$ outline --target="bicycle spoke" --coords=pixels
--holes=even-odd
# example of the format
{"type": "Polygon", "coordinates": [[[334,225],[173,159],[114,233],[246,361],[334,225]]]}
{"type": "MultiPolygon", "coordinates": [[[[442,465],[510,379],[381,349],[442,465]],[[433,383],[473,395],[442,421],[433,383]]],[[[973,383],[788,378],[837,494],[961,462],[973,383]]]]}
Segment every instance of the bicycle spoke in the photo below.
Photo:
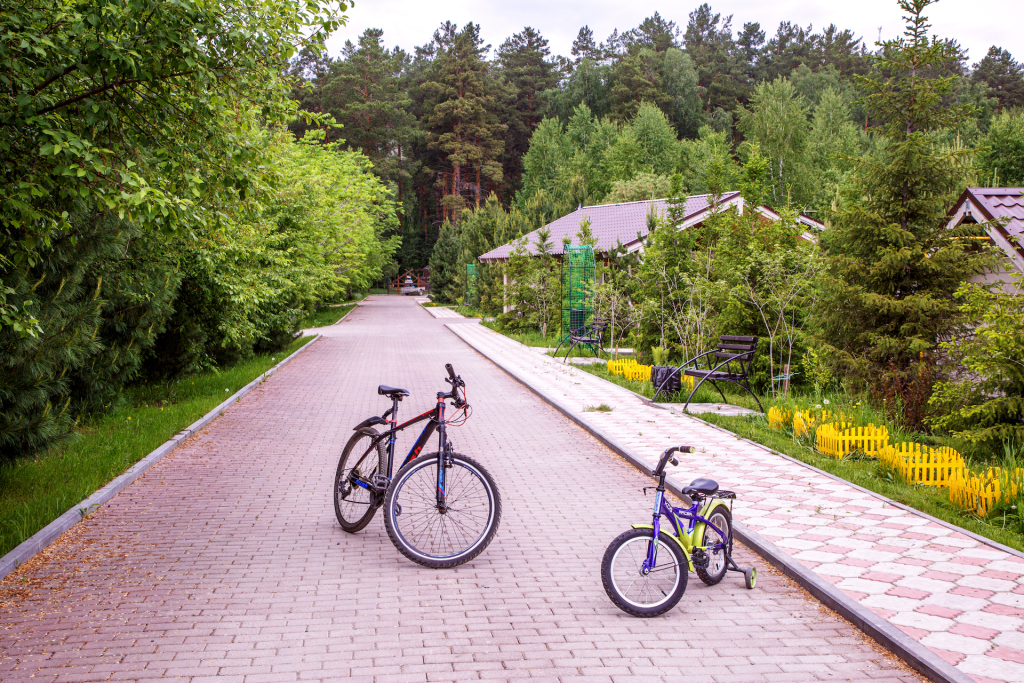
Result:
{"type": "Polygon", "coordinates": [[[436,463],[419,467],[404,480],[396,498],[401,506],[401,514],[396,517],[396,525],[404,539],[424,554],[436,557],[451,556],[472,547],[485,533],[490,516],[490,502],[482,481],[469,469],[457,463],[446,470],[446,482],[445,511],[438,508],[436,492],[437,473],[436,463]]]}

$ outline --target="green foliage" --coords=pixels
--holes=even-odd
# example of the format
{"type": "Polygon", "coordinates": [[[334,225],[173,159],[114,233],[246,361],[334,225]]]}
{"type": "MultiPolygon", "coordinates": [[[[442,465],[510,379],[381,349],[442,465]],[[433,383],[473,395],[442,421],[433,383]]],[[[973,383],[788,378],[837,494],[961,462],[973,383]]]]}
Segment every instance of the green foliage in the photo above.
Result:
{"type": "Polygon", "coordinates": [[[941,344],[944,351],[960,370],[951,378],[937,384],[931,402],[939,411],[931,421],[935,427],[964,439],[992,447],[1006,441],[1017,444],[1024,443],[1024,310],[1024,281],[1018,273],[1015,286],[1001,289],[965,283],[957,293],[961,303],[960,311],[973,324],[968,333],[954,341],[941,344]]]}
{"type": "Polygon", "coordinates": [[[111,217],[96,219],[76,211],[68,217],[68,229],[52,237],[49,248],[40,251],[33,264],[3,272],[0,284],[8,288],[16,306],[32,300],[43,334],[28,336],[9,326],[0,329],[0,458],[34,450],[66,435],[83,410],[100,408],[116,396],[122,385],[136,377],[144,354],[162,330],[170,312],[170,302],[178,286],[179,276],[159,257],[159,247],[143,240],[128,241],[141,235],[137,225],[111,217]]]}
{"type": "Polygon", "coordinates": [[[990,186],[1018,187],[1024,185],[1024,109],[1011,112],[1004,112],[993,119],[987,133],[979,142],[980,153],[979,164],[983,173],[982,179],[990,186]]]}
{"type": "MultiPolygon", "coordinates": [[[[146,231],[172,232],[216,222],[217,213],[207,214],[200,209],[207,197],[248,194],[254,183],[263,148],[249,134],[257,120],[283,122],[293,108],[282,73],[297,44],[312,40],[340,25],[328,1],[312,0],[299,4],[277,0],[229,0],[213,3],[190,0],[113,0],[43,2],[18,0],[0,3],[0,58],[6,66],[0,81],[5,97],[0,100],[0,248],[16,269],[33,266],[49,246],[73,233],[72,211],[89,215],[110,214],[133,221],[146,231]]],[[[5,305],[6,318],[23,317],[31,308],[20,307],[17,316],[5,305]]]]}
{"type": "Polygon", "coordinates": [[[275,140],[269,150],[275,172],[275,190],[265,197],[266,205],[251,201],[218,231],[174,242],[184,279],[174,318],[159,341],[149,368],[153,374],[171,377],[248,357],[256,349],[274,350],[289,343],[302,320],[318,301],[333,301],[353,288],[363,290],[376,281],[398,246],[398,237],[391,234],[395,223],[393,202],[363,155],[315,143],[316,131],[305,140],[295,143],[290,138],[275,140]]]}
{"type": "Polygon", "coordinates": [[[873,75],[860,81],[868,93],[867,107],[881,141],[876,152],[858,161],[852,179],[843,189],[823,240],[830,263],[822,283],[822,299],[834,303],[822,310],[816,335],[855,387],[882,386],[883,377],[891,377],[890,386],[909,385],[912,377],[919,377],[921,354],[936,348],[940,340],[960,330],[965,321],[953,296],[962,283],[985,266],[985,254],[964,248],[964,240],[950,239],[975,234],[976,226],[945,230],[945,213],[961,190],[963,150],[948,150],[934,144],[934,132],[951,127],[968,111],[944,100],[953,88],[955,76],[933,76],[954,58],[948,44],[928,36],[924,10],[933,0],[900,0],[908,19],[904,37],[884,43],[873,75]]]}
{"type": "Polygon", "coordinates": [[[769,202],[772,206],[779,207],[791,202],[801,205],[807,197],[807,144],[810,131],[807,115],[807,104],[787,79],[780,78],[770,83],[764,82],[756,87],[751,97],[750,109],[739,109],[739,128],[750,141],[757,143],[768,159],[769,177],[769,202]]]}
{"type": "MultiPolygon", "coordinates": [[[[505,267],[508,283],[504,289],[504,297],[511,309],[498,316],[502,326],[514,331],[533,328],[540,331],[542,339],[548,339],[548,332],[557,329],[560,305],[560,285],[558,263],[550,254],[553,248],[548,231],[540,230],[536,247],[537,255],[532,255],[524,237],[517,240],[513,251],[505,267]]],[[[556,337],[550,339],[555,343],[556,337]]]]}

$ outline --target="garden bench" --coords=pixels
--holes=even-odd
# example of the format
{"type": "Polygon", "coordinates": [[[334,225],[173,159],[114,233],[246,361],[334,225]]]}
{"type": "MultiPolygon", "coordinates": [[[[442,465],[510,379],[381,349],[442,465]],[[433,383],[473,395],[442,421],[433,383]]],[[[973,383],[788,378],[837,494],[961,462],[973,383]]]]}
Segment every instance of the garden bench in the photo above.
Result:
{"type": "Polygon", "coordinates": [[[717,382],[724,381],[732,383],[744,389],[754,398],[763,413],[763,409],[759,400],[749,387],[748,378],[750,367],[756,351],[758,338],[754,336],[742,336],[722,335],[715,349],[699,355],[677,367],[675,373],[666,373],[659,386],[655,386],[654,401],[668,384],[669,380],[680,371],[686,376],[691,376],[698,380],[687,398],[684,410],[687,408],[694,394],[705,381],[709,381],[718,390],[724,402],[726,399],[717,382]],[[699,360],[705,358],[707,369],[701,369],[699,360]]]}
{"type": "Polygon", "coordinates": [[[590,348],[598,356],[603,349],[603,335],[608,325],[607,320],[594,318],[591,323],[570,330],[568,338],[560,341],[555,351],[555,358],[563,343],[569,342],[567,353],[563,362],[566,363],[574,348],[579,347],[590,348]]]}

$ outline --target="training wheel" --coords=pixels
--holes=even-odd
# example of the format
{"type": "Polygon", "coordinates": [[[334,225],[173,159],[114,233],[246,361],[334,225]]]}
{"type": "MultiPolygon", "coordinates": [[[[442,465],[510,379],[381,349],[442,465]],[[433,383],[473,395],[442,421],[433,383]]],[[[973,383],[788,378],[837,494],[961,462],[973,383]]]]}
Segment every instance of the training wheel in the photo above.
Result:
{"type": "Polygon", "coordinates": [[[752,566],[743,571],[744,575],[745,585],[747,589],[752,589],[755,587],[757,576],[757,571],[755,567],[752,566]]]}

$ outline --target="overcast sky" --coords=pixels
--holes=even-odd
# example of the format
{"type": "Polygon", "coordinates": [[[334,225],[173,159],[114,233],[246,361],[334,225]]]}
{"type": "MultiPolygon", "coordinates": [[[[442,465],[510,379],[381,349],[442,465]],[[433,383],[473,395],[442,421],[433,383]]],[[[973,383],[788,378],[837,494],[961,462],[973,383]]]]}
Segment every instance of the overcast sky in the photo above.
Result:
{"type": "MultiPolygon", "coordinates": [[[[444,0],[436,3],[419,0],[356,0],[356,5],[348,10],[349,24],[333,35],[328,44],[331,55],[336,56],[347,38],[354,41],[366,28],[383,28],[386,47],[399,46],[409,51],[428,42],[435,28],[446,19],[462,25],[470,21],[480,24],[483,38],[496,48],[505,38],[531,25],[550,41],[552,53],[567,55],[581,25],[589,25],[599,43],[617,28],[620,32],[634,27],[656,11],[685,30],[689,13],[701,3],[697,0],[684,3],[661,2],[646,0],[474,0],[444,0]]],[[[810,23],[816,31],[834,22],[840,29],[850,28],[871,47],[878,37],[880,27],[882,39],[896,37],[902,30],[901,12],[895,0],[776,0],[768,4],[761,0],[717,0],[710,3],[714,12],[733,16],[734,33],[746,22],[758,22],[769,37],[781,21],[788,20],[806,27],[810,23]]],[[[927,11],[936,36],[956,38],[969,52],[970,64],[982,59],[991,45],[1007,48],[1018,62],[1024,58],[1024,0],[942,0],[927,11]]]]}

